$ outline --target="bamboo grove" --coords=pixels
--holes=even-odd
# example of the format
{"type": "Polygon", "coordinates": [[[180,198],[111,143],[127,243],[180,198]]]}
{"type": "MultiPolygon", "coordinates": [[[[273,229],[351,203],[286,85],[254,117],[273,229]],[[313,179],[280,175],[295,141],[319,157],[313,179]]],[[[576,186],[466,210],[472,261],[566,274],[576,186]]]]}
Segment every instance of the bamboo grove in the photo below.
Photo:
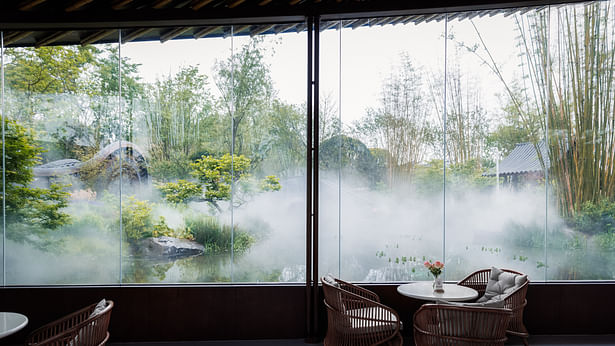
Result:
{"type": "Polygon", "coordinates": [[[525,130],[529,133],[541,161],[548,170],[548,178],[562,216],[572,217],[587,202],[597,203],[602,199],[611,199],[615,197],[615,82],[614,78],[615,62],[615,25],[611,5],[607,2],[595,2],[586,5],[555,7],[526,16],[518,15],[515,20],[519,36],[519,52],[522,58],[523,79],[519,82],[511,83],[504,78],[483,42],[488,58],[482,59],[504,84],[511,103],[525,130]],[[548,157],[542,157],[539,142],[546,139],[548,143],[548,157]]]}

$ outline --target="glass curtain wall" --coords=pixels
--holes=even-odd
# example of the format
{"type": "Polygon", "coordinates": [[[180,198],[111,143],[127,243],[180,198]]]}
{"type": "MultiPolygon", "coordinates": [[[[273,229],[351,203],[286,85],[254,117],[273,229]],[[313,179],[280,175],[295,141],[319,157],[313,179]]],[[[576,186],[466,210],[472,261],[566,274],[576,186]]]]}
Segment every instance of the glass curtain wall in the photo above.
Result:
{"type": "Polygon", "coordinates": [[[548,152],[551,163],[549,173],[550,191],[549,218],[560,222],[551,222],[547,234],[547,280],[594,280],[615,279],[614,263],[615,233],[613,221],[615,217],[614,163],[615,143],[615,82],[614,77],[615,55],[615,1],[605,1],[554,7],[550,11],[550,17],[535,23],[536,27],[549,29],[540,31],[541,36],[548,35],[549,55],[545,57],[541,51],[533,49],[532,53],[542,60],[546,60],[549,67],[547,71],[540,65],[536,66],[536,72],[547,76],[547,82],[543,84],[550,103],[545,121],[548,125],[548,152]]]}
{"type": "Polygon", "coordinates": [[[121,127],[118,98],[116,58],[118,47],[117,43],[101,45],[6,48],[3,53],[5,91],[3,107],[4,136],[5,216],[5,285],[70,284],[110,284],[119,282],[120,254],[120,224],[118,200],[120,191],[118,152],[113,149],[120,139],[121,127]]]}
{"type": "MultiPolygon", "coordinates": [[[[493,266],[512,269],[528,274],[532,280],[543,280],[545,264],[544,239],[546,218],[545,171],[544,161],[548,162],[545,148],[544,111],[536,109],[541,105],[541,86],[532,86],[533,80],[526,77],[536,68],[528,64],[534,61],[534,56],[524,51],[523,34],[533,37],[534,22],[548,17],[548,9],[514,13],[509,16],[503,14],[448,21],[446,92],[446,214],[446,279],[457,281],[476,270],[493,266]]],[[[461,14],[454,13],[449,15],[453,19],[461,14]]],[[[550,218],[551,226],[558,220],[550,218]]]]}
{"type": "Polygon", "coordinates": [[[233,53],[233,37],[230,27],[220,28],[218,37],[193,40],[186,39],[136,42],[131,39],[133,31],[127,31],[121,45],[122,71],[123,118],[128,125],[124,134],[122,190],[123,272],[122,283],[176,282],[212,282],[231,281],[231,223],[227,213],[230,190],[231,161],[227,138],[230,127],[223,111],[228,107],[227,95],[218,91],[217,83],[233,53]],[[216,176],[208,180],[203,173],[210,168],[216,176]],[[216,187],[207,190],[207,183],[216,187]]]}
{"type": "Polygon", "coordinates": [[[612,65],[615,54],[613,1],[503,11],[498,14],[477,11],[427,17],[417,25],[403,25],[404,18],[338,22],[330,25],[338,30],[322,34],[322,66],[321,89],[338,97],[337,131],[333,140],[321,137],[321,274],[332,272],[349,281],[400,281],[429,279],[423,260],[444,260],[446,279],[453,282],[476,270],[496,266],[526,272],[533,281],[558,280],[613,280],[615,275],[609,264],[613,262],[613,195],[611,187],[615,90],[612,65]],[[361,176],[367,151],[375,158],[369,176],[361,176]]]}
{"type": "Polygon", "coordinates": [[[321,33],[321,52],[320,151],[320,210],[321,273],[336,273],[345,280],[362,281],[406,281],[428,278],[422,269],[424,261],[442,260],[443,186],[443,160],[441,128],[441,114],[444,103],[440,74],[443,70],[445,21],[436,21],[415,26],[404,18],[373,18],[368,20],[348,20],[321,24],[335,29],[321,33]]]}
{"type": "Polygon", "coordinates": [[[305,280],[304,212],[305,208],[305,94],[306,36],[298,23],[275,27],[271,25],[256,28],[267,32],[266,36],[251,32],[255,26],[220,27],[207,39],[160,42],[133,42],[139,30],[124,30],[117,43],[101,45],[3,48],[2,57],[6,89],[3,95],[5,200],[6,240],[4,247],[6,285],[240,282],[293,282],[305,280]]]}
{"type": "MultiPolygon", "coordinates": [[[[615,206],[613,191],[615,81],[613,77],[615,50],[614,0],[499,13],[476,12],[321,22],[320,127],[320,269],[347,280],[376,282],[430,280],[424,261],[444,261],[446,279],[452,282],[477,269],[499,266],[527,273],[532,280],[613,280],[615,206]]],[[[134,43],[128,29],[114,43],[80,46],[13,47],[3,35],[2,60],[3,235],[2,239],[3,285],[240,282],[304,282],[305,274],[306,37],[303,23],[268,26],[221,26],[208,39],[134,43]]]]}

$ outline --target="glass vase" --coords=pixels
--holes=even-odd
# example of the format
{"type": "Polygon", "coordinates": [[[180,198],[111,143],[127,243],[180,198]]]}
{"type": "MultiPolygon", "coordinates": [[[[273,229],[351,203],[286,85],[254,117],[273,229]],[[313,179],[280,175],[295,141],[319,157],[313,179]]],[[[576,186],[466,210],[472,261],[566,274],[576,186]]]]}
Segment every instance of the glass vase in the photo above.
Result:
{"type": "Polygon", "coordinates": [[[438,276],[435,276],[434,279],[433,284],[433,288],[434,292],[444,292],[443,280],[442,277],[438,276]]]}

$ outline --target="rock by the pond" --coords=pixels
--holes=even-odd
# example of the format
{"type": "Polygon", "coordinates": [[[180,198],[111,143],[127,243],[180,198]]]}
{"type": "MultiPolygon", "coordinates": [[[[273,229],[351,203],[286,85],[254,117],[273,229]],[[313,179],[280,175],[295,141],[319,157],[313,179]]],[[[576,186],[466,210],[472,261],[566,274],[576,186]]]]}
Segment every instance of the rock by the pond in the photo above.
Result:
{"type": "Polygon", "coordinates": [[[140,240],[138,246],[138,251],[141,256],[162,259],[171,259],[173,260],[186,257],[198,256],[204,253],[204,246],[197,242],[191,240],[175,238],[166,236],[162,236],[154,238],[152,237],[140,240]]]}

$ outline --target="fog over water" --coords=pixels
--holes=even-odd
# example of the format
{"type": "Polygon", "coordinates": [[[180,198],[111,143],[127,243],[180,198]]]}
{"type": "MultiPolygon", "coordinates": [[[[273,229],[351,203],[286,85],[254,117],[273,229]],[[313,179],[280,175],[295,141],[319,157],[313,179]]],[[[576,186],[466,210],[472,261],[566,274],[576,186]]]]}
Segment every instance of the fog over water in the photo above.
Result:
{"type": "MultiPolygon", "coordinates": [[[[443,218],[443,192],[438,190],[431,195],[420,194],[410,186],[398,186],[390,190],[371,190],[344,175],[340,189],[336,175],[323,174],[320,186],[320,274],[329,272],[346,280],[361,281],[401,281],[430,279],[422,265],[425,260],[443,260],[446,264],[446,280],[457,280],[472,271],[493,265],[522,271],[536,280],[544,279],[544,256],[545,194],[543,188],[537,186],[534,190],[514,191],[506,188],[477,191],[459,189],[446,195],[446,219],[443,218]],[[443,223],[446,222],[446,256],[443,256],[443,223]]],[[[138,261],[124,248],[123,269],[125,282],[145,282],[264,281],[302,282],[305,278],[305,179],[301,176],[281,181],[281,191],[262,193],[234,211],[232,217],[237,229],[252,233],[256,241],[245,254],[236,254],[231,264],[230,253],[215,255],[211,254],[168,262],[138,261]]],[[[73,215],[74,223],[59,231],[49,231],[61,242],[46,250],[36,249],[26,243],[7,241],[7,284],[94,284],[115,283],[119,282],[119,230],[101,215],[101,228],[93,229],[92,217],[102,210],[99,201],[73,201],[67,211],[73,215]],[[80,221],[84,215],[88,222],[80,221]]],[[[153,217],[164,216],[169,226],[180,227],[185,224],[180,210],[156,202],[152,213],[153,217]]],[[[571,232],[556,215],[555,208],[549,205],[549,234],[558,233],[562,237],[571,232]]],[[[549,250],[549,272],[567,265],[565,251],[549,250]]],[[[203,203],[189,205],[194,212],[207,213],[211,210],[203,203]]],[[[231,214],[227,212],[219,216],[221,221],[230,223],[231,214]]],[[[141,197],[155,199],[155,193],[142,191],[141,197]]]]}

